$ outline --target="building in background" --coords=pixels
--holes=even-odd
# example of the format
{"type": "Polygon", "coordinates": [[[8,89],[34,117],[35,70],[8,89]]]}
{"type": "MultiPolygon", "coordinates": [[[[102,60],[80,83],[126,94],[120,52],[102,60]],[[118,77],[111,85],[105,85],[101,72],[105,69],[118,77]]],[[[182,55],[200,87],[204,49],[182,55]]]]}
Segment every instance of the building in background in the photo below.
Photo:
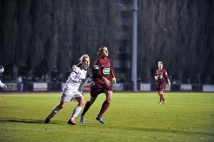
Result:
{"type": "Polygon", "coordinates": [[[115,25],[121,27],[121,29],[120,30],[115,32],[115,36],[117,43],[115,53],[114,65],[114,69],[118,76],[118,81],[122,82],[126,81],[130,81],[131,75],[131,66],[132,40],[132,34],[131,36],[132,30],[132,12],[131,10],[132,6],[132,2],[128,0],[124,0],[119,3],[115,3],[115,9],[117,13],[119,13],[120,16],[115,21],[115,25]]]}

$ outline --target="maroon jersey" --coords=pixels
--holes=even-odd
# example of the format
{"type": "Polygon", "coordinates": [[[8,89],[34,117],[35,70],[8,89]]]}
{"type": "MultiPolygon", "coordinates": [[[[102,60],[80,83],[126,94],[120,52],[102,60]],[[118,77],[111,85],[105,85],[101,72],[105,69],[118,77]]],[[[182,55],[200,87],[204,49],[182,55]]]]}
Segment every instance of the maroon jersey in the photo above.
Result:
{"type": "Polygon", "coordinates": [[[158,78],[157,83],[166,83],[166,80],[168,80],[168,75],[166,70],[164,69],[158,70],[160,69],[156,70],[155,76],[159,77],[158,78]]]}
{"type": "Polygon", "coordinates": [[[112,71],[111,60],[112,59],[106,58],[102,58],[100,57],[94,62],[92,71],[93,73],[93,80],[95,83],[96,84],[105,84],[104,80],[102,80],[102,77],[104,77],[110,81],[111,81],[111,77],[112,79],[110,72],[112,71]]]}

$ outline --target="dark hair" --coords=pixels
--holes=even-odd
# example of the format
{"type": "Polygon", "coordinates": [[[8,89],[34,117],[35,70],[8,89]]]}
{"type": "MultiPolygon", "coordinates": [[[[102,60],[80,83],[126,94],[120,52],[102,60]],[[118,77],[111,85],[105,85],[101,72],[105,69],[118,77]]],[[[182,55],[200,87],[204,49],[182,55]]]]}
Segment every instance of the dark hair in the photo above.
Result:
{"type": "Polygon", "coordinates": [[[102,46],[99,48],[99,52],[98,50],[97,55],[101,56],[100,55],[100,52],[104,51],[103,50],[103,48],[107,48],[107,46],[102,46]]]}

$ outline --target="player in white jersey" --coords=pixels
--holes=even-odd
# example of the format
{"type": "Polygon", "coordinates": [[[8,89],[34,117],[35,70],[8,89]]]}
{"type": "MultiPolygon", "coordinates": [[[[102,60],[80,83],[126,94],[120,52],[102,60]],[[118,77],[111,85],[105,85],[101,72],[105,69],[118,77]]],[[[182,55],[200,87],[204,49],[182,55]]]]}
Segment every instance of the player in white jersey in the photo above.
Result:
{"type": "MultiPolygon", "coordinates": [[[[1,64],[0,67],[0,77],[4,71],[4,68],[1,64]]],[[[7,88],[7,86],[1,82],[1,79],[0,81],[0,87],[7,88]]],[[[0,100],[1,102],[1,97],[0,100]]]]}
{"type": "MultiPolygon", "coordinates": [[[[3,71],[4,73],[4,68],[1,64],[0,67],[0,76],[2,76],[3,71]]],[[[1,79],[0,81],[0,87],[7,88],[7,86],[1,82],[1,79]]]]}
{"type": "Polygon", "coordinates": [[[74,120],[80,112],[85,103],[84,101],[84,97],[82,91],[83,86],[88,82],[92,82],[90,83],[93,84],[91,71],[90,71],[89,67],[90,63],[90,59],[88,55],[86,54],[85,54],[80,58],[80,62],[78,65],[74,65],[73,68],[73,70],[67,80],[62,92],[60,99],[60,103],[56,106],[54,108],[51,112],[47,117],[44,122],[45,123],[49,123],[51,118],[61,110],[66,104],[68,102],[73,100],[78,102],[78,104],[74,110],[69,120],[68,119],[68,124],[75,125],[76,125],[76,122],[74,120]]]}

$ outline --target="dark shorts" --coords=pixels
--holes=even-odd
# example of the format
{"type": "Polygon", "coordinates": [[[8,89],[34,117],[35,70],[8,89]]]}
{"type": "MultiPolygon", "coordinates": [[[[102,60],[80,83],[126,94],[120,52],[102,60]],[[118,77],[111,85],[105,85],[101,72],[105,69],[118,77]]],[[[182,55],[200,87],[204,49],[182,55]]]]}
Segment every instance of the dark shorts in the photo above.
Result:
{"type": "Polygon", "coordinates": [[[164,91],[166,88],[166,82],[160,83],[158,82],[156,83],[157,87],[157,91],[164,91]]]}
{"type": "Polygon", "coordinates": [[[97,84],[93,86],[92,86],[90,91],[90,95],[93,97],[97,97],[99,94],[104,93],[105,93],[105,90],[110,91],[114,90],[112,89],[112,85],[109,86],[101,84],[97,84]]]}

